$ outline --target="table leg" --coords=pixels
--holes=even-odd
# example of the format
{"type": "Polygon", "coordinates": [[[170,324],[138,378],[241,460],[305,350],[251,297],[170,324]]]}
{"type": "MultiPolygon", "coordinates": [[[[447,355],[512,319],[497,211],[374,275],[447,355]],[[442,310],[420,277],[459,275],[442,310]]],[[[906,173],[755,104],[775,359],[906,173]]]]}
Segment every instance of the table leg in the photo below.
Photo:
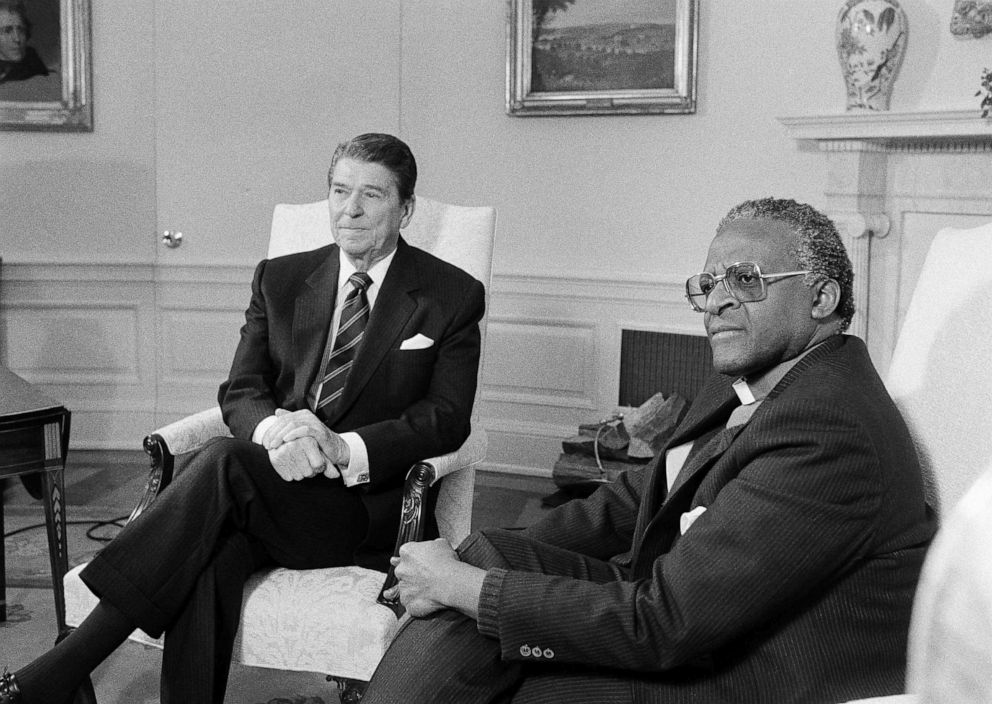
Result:
{"type": "Polygon", "coordinates": [[[4,529],[3,489],[2,484],[3,480],[0,478],[0,622],[6,621],[6,602],[5,545],[5,541],[2,536],[4,529]]]}
{"type": "Polygon", "coordinates": [[[64,500],[64,457],[63,465],[55,469],[43,472],[44,503],[54,596],[59,635],[66,631],[63,577],[68,570],[67,543],[67,531],[64,500]]]}

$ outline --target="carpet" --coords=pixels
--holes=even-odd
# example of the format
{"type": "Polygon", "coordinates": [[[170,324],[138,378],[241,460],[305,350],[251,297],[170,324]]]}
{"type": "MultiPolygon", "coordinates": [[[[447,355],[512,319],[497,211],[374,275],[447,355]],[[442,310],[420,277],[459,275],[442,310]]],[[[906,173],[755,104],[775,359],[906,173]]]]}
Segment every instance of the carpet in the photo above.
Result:
{"type": "MultiPolygon", "coordinates": [[[[15,533],[4,539],[8,587],[51,588],[51,576],[47,534],[44,524],[44,512],[40,506],[8,506],[4,507],[5,518],[4,534],[15,533]]],[[[113,525],[95,527],[99,522],[118,517],[120,509],[70,506],[66,509],[67,531],[67,553],[70,567],[89,561],[106,543],[87,537],[87,531],[93,529],[93,536],[109,538],[117,534],[119,528],[113,525]]]]}
{"type": "MultiPolygon", "coordinates": [[[[6,664],[15,670],[50,648],[57,634],[43,509],[19,489],[6,497],[4,533],[37,523],[42,525],[6,538],[8,620],[0,623],[0,669],[6,664]]],[[[85,465],[73,472],[72,496],[81,503],[67,506],[67,540],[70,567],[90,560],[105,544],[85,535],[95,521],[107,520],[128,512],[142,491],[144,479],[126,465],[110,479],[111,469],[103,469],[102,459],[89,473],[85,465]],[[119,496],[118,506],[105,506],[119,496]]],[[[226,702],[230,704],[339,704],[338,690],[323,674],[277,671],[234,664],[231,669],[226,702]]],[[[550,478],[515,477],[482,472],[477,479],[473,528],[528,526],[547,512],[539,498],[555,488],[550,478]]],[[[153,704],[158,702],[161,650],[130,641],[121,645],[91,676],[99,704],[153,704]]],[[[112,537],[119,529],[109,525],[96,531],[101,536],[112,537]]],[[[86,454],[76,453],[76,462],[86,454]]]]}
{"type": "MultiPolygon", "coordinates": [[[[6,664],[15,670],[51,647],[56,635],[55,609],[51,589],[7,588],[8,620],[0,623],[0,669],[6,664]]],[[[337,688],[321,674],[281,671],[235,665],[231,669],[226,700],[227,704],[337,704],[339,700],[337,688]]],[[[162,655],[159,649],[127,640],[91,675],[99,704],[156,704],[159,700],[159,676],[162,655]]]]}
{"type": "MultiPolygon", "coordinates": [[[[7,620],[0,623],[0,667],[8,665],[15,670],[52,646],[57,632],[54,601],[52,594],[49,557],[43,510],[38,506],[9,506],[5,507],[4,533],[16,532],[4,539],[7,574],[7,620]]],[[[233,704],[338,704],[337,688],[320,673],[293,672],[251,668],[235,663],[231,670],[226,702],[233,704]]],[[[92,679],[99,704],[156,704],[159,700],[160,650],[128,640],[93,673],[92,679]]],[[[120,529],[112,525],[94,528],[97,523],[115,518],[114,509],[71,506],[67,508],[67,549],[70,567],[90,560],[106,543],[86,536],[89,529],[98,537],[112,538],[120,529]]]]}

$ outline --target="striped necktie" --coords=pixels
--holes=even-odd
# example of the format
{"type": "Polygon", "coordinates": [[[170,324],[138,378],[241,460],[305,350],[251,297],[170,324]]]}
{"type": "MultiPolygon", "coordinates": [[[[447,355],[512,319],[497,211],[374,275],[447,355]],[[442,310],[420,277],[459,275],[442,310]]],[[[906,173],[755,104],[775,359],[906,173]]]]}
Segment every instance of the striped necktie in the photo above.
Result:
{"type": "Polygon", "coordinates": [[[346,297],[342,310],[333,348],[326,365],[315,411],[320,411],[325,418],[333,411],[334,405],[340,397],[360,344],[369,319],[370,307],[366,292],[367,287],[373,282],[365,272],[356,272],[348,278],[353,287],[346,297]]]}

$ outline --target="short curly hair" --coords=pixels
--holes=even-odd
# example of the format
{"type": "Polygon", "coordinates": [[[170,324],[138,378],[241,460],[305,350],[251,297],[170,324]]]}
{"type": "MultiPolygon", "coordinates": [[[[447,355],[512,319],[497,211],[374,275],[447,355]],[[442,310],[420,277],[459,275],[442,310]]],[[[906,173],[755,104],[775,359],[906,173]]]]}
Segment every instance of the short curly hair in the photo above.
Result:
{"type": "Polygon", "coordinates": [[[789,199],[777,199],[769,197],[743,202],[731,209],[719,224],[718,231],[732,221],[743,219],[770,219],[786,223],[796,235],[791,252],[800,268],[811,271],[804,279],[806,286],[813,286],[828,278],[837,282],[840,288],[840,299],[836,310],[841,319],[841,333],[848,328],[855,312],[853,293],[854,274],[850,259],[835,225],[827,216],[809,205],[789,199]]]}

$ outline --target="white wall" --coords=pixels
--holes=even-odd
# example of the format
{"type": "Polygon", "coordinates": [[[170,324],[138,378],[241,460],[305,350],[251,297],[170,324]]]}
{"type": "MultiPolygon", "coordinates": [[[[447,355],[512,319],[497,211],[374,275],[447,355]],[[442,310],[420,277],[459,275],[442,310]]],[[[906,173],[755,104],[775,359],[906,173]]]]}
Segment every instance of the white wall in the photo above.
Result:
{"type": "MultiPolygon", "coordinates": [[[[183,306],[217,311],[217,319],[233,319],[229,297],[247,277],[264,244],[265,214],[277,201],[320,197],[328,149],[335,142],[365,129],[394,129],[411,144],[421,165],[420,193],[455,203],[492,203],[499,208],[490,351],[484,417],[494,439],[494,464],[513,471],[544,471],[555,456],[556,441],[615,402],[619,325],[686,331],[699,327],[680,299],[680,283],[700,266],[715,225],[728,207],[745,198],[773,194],[826,206],[827,170],[819,153],[795,146],[776,117],[843,112],[844,90],[834,48],[834,19],[841,2],[704,0],[700,6],[698,110],[690,115],[510,118],[504,110],[506,4],[498,0],[380,1],[372,10],[363,0],[309,0],[258,15],[273,40],[256,58],[286,69],[239,73],[231,55],[249,61],[256,56],[245,42],[266,38],[247,21],[184,45],[215,61],[179,63],[207,71],[219,63],[229,78],[211,82],[210,123],[231,126],[222,143],[209,144],[226,168],[190,180],[189,195],[199,212],[210,213],[211,237],[230,238],[229,261],[199,261],[193,247],[171,257],[156,244],[156,231],[167,225],[159,204],[164,189],[181,198],[183,185],[173,178],[166,190],[155,180],[182,170],[156,140],[156,131],[186,123],[198,140],[197,106],[162,103],[163,90],[203,77],[169,73],[180,37],[160,31],[181,16],[188,1],[136,0],[125,13],[107,3],[93,2],[95,131],[90,134],[0,133],[0,254],[5,262],[0,304],[18,311],[0,326],[0,360],[74,405],[74,446],[137,446],[136,426],[122,420],[117,430],[101,435],[86,414],[108,414],[123,396],[150,418],[157,397],[132,393],[132,384],[169,376],[168,412],[174,416],[208,401],[229,360],[230,330],[211,359],[183,360],[182,354],[155,351],[161,301],[168,301],[168,320],[181,322],[183,306]],[[41,303],[70,309],[80,278],[115,301],[142,300],[120,349],[135,350],[94,382],[91,359],[76,361],[78,375],[53,367],[77,359],[68,353],[43,358],[31,349],[29,328],[10,328],[41,303]],[[370,72],[385,76],[381,88],[362,88],[363,101],[342,88],[342,78],[370,72]],[[333,32],[333,50],[314,40],[313,25],[336,18],[355,30],[333,32]],[[284,77],[304,66],[309,80],[288,83],[284,77]],[[251,114],[267,116],[264,135],[252,128],[251,114]],[[556,355],[586,361],[561,371],[556,355]],[[511,368],[527,369],[526,379],[504,378],[511,368]],[[219,286],[216,266],[230,267],[219,286]],[[59,286],[65,270],[76,283],[59,286]],[[241,160],[251,167],[232,174],[241,160]]],[[[909,51],[895,87],[892,110],[978,109],[975,92],[992,40],[960,40],[949,35],[951,0],[903,0],[910,22],[909,51]]],[[[195,4],[204,22],[234,6],[195,4]]]]}
{"type": "Polygon", "coordinates": [[[154,252],[154,198],[155,176],[154,132],[155,128],[153,28],[154,0],[133,0],[124,13],[119,7],[100,2],[92,2],[95,130],[91,133],[0,132],[0,253],[6,265],[14,263],[117,262],[149,262],[154,252]]]}

